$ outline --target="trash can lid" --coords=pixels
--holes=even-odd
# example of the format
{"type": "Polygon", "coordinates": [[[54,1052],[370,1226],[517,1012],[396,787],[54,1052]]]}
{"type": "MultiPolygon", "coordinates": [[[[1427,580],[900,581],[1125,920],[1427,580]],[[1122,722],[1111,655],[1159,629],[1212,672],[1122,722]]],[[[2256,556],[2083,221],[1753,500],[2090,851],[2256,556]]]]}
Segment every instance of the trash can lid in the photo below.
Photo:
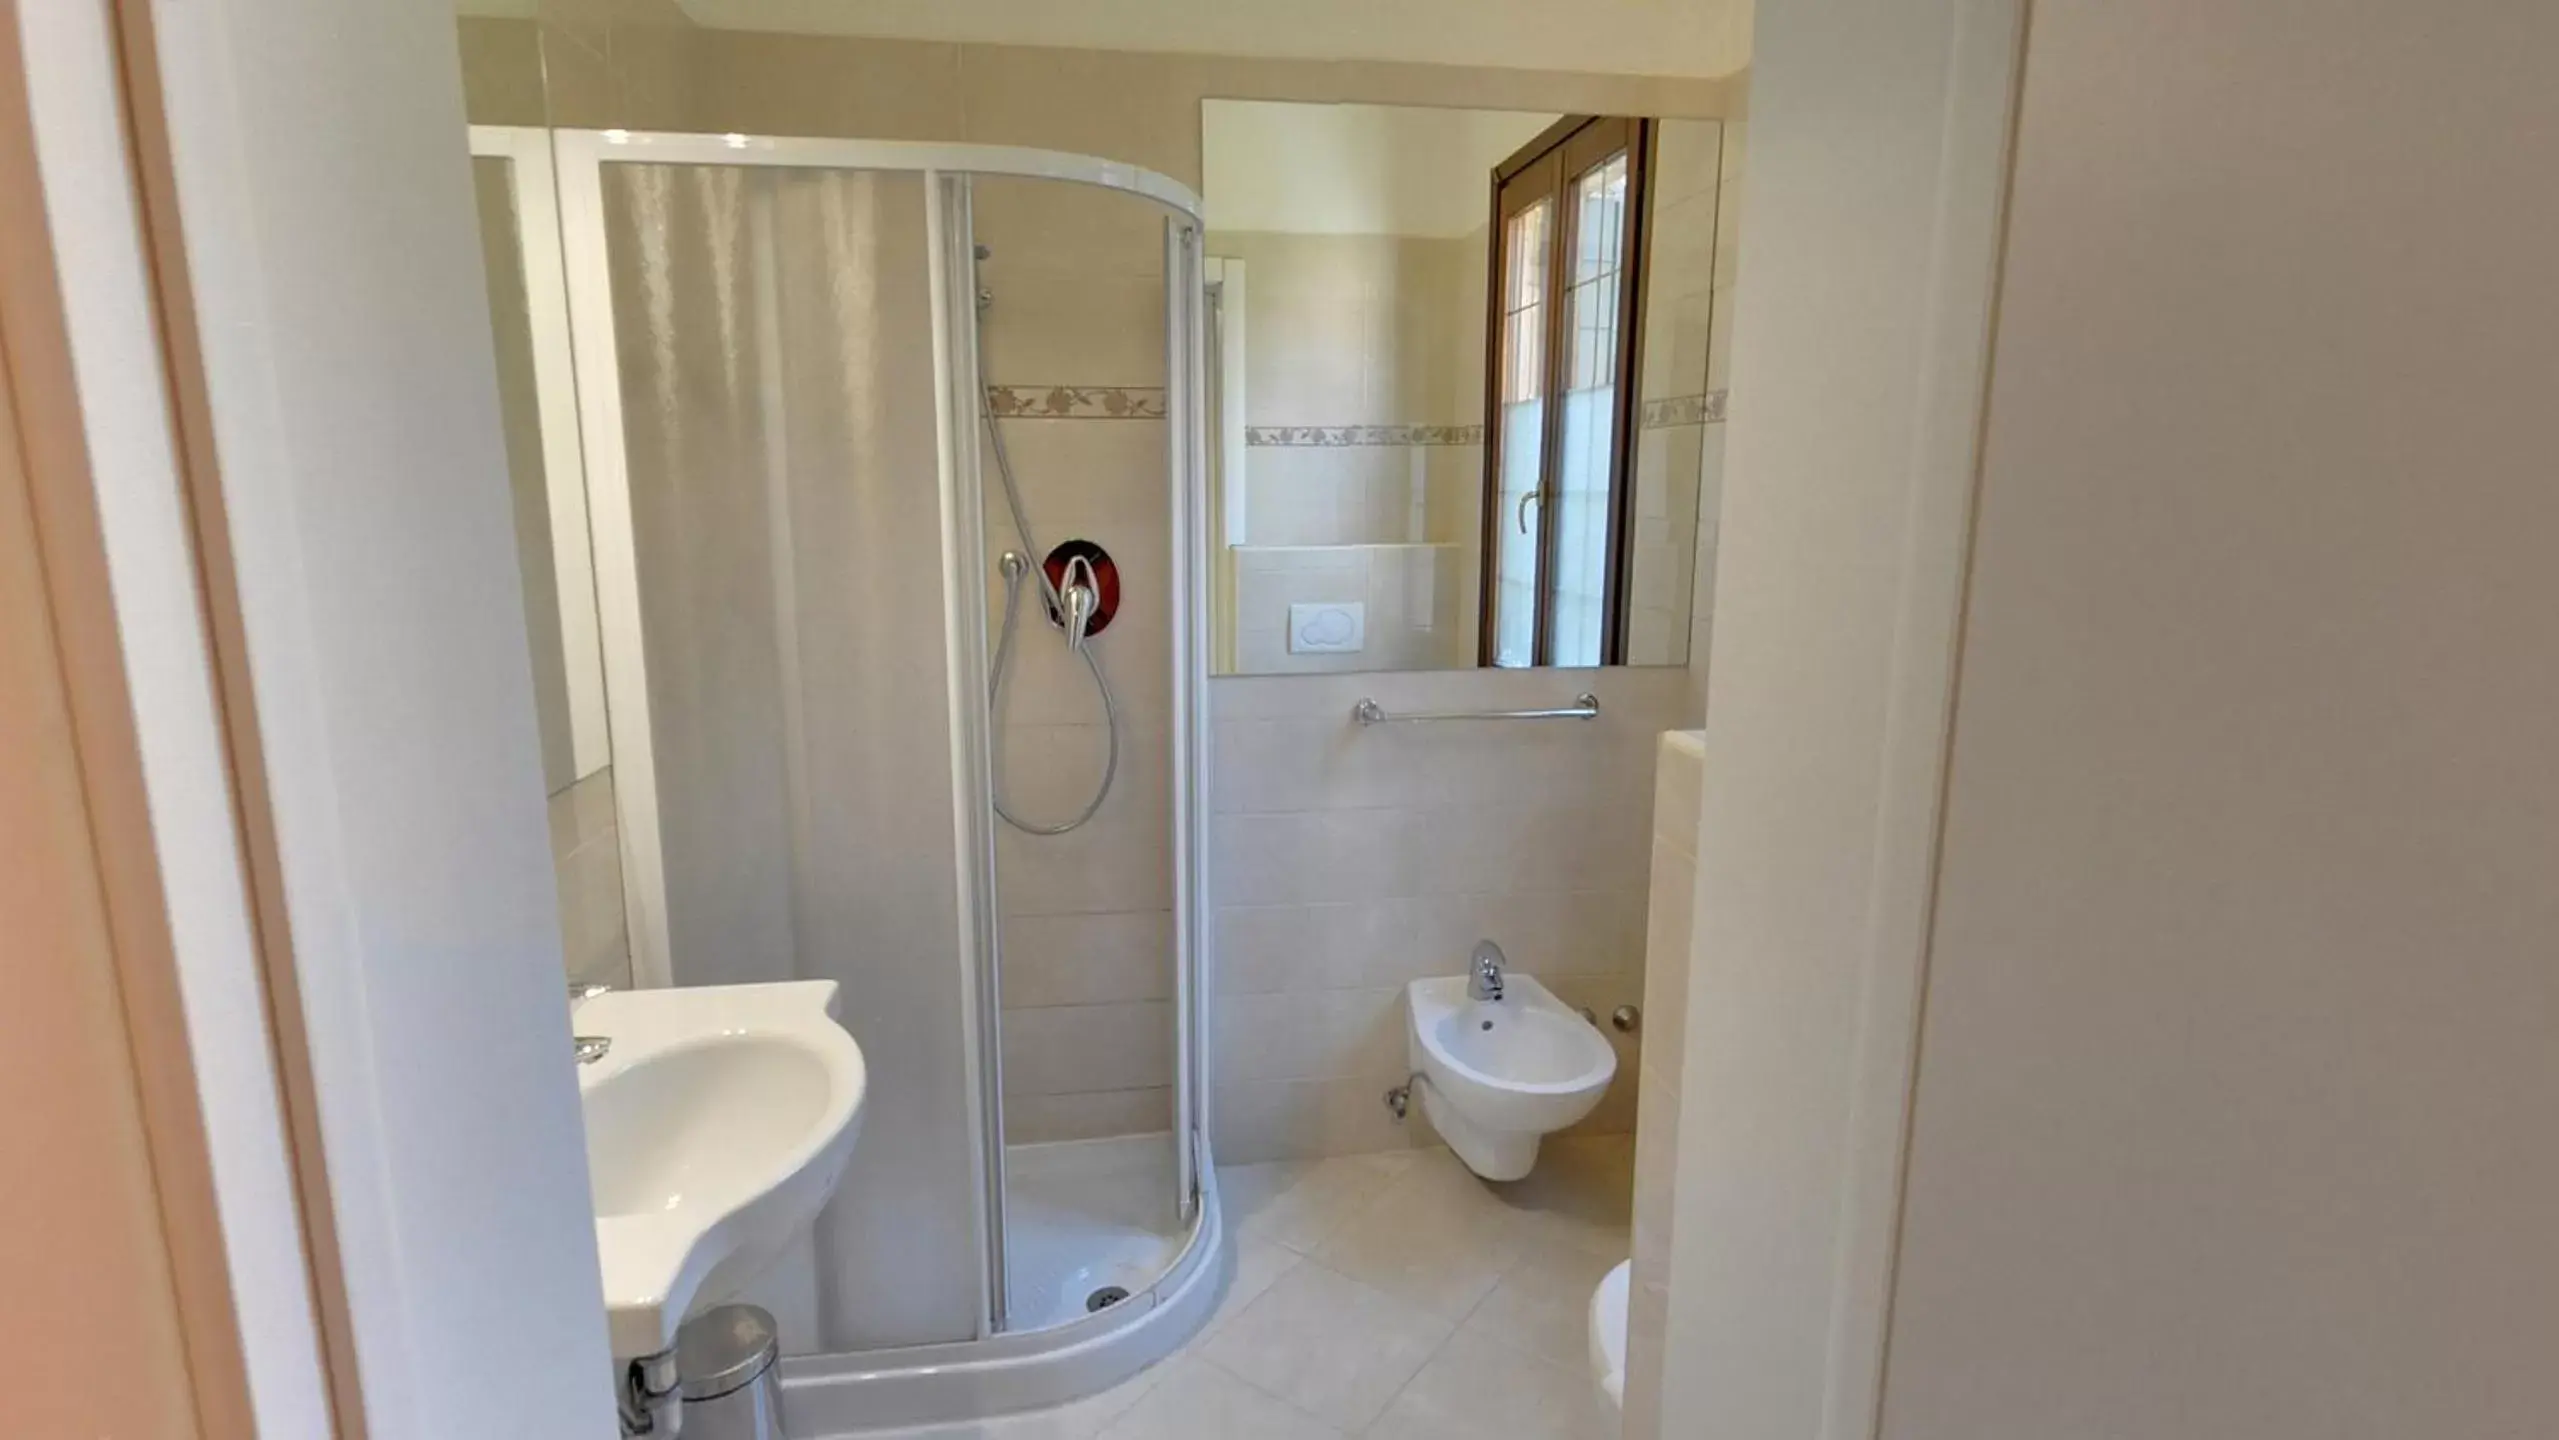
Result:
{"type": "Polygon", "coordinates": [[[683,1397],[688,1401],[705,1400],[728,1394],[756,1380],[778,1356],[778,1334],[773,1316],[752,1305],[732,1304],[713,1308],[682,1324],[677,1339],[677,1361],[683,1397]]]}

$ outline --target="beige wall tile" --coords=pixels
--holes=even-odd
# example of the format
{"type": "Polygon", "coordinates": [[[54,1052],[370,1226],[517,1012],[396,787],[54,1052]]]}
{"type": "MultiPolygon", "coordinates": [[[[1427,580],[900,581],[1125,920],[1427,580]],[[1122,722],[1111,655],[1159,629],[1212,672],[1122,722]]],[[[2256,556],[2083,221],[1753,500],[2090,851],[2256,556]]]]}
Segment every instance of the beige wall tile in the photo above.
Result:
{"type": "Polygon", "coordinates": [[[1181,57],[1180,66],[1199,95],[1232,98],[1319,100],[1576,113],[1711,117],[1723,114],[1733,90],[1731,82],[1357,61],[1328,62],[1222,57],[1181,57]]]}
{"type": "Polygon", "coordinates": [[[694,100],[700,129],[782,135],[921,140],[962,139],[962,112],[957,82],[960,46],[932,42],[877,40],[858,41],[761,32],[703,30],[694,36],[699,70],[694,100]]]}
{"type": "Polygon", "coordinates": [[[577,41],[598,56],[609,55],[612,30],[616,16],[626,0],[537,0],[535,19],[547,39],[556,34],[577,41]]]}
{"type": "Polygon", "coordinates": [[[987,143],[1030,145],[1098,155],[1150,168],[1197,183],[1200,139],[1197,92],[1184,82],[1178,58],[1133,53],[968,44],[963,50],[960,82],[966,139],[987,143]]]}
{"type": "Polygon", "coordinates": [[[537,126],[547,123],[540,29],[533,21],[464,16],[457,24],[466,118],[473,124],[537,126]]]}
{"type": "Polygon", "coordinates": [[[604,49],[583,39],[578,32],[546,26],[542,33],[542,65],[548,114],[552,125],[580,128],[610,127],[619,123],[622,109],[620,86],[604,49]]]}
{"type": "MultiPolygon", "coordinates": [[[[1164,288],[1160,280],[1144,276],[1047,272],[1044,284],[1033,279],[1042,272],[1015,270],[999,290],[986,318],[983,370],[989,384],[1024,386],[1072,385],[1161,387],[1165,382],[1164,288]]],[[[1142,423],[1089,421],[1060,423],[1142,423]]]]}
{"type": "Polygon", "coordinates": [[[1155,911],[1017,917],[1002,924],[1002,998],[1005,1009],[1171,999],[1173,991],[1173,937],[1171,912],[1155,911]]]}
{"type": "Polygon", "coordinates": [[[609,56],[621,85],[623,107],[617,123],[632,129],[696,130],[714,128],[702,124],[697,114],[695,90],[698,71],[694,39],[700,32],[671,0],[623,0],[613,23],[609,56]]]}
{"type": "Polygon", "coordinates": [[[1409,1148],[1417,1139],[1414,1129],[1397,1124],[1382,1102],[1384,1086],[1369,1079],[1246,1082],[1215,1087],[1211,1109],[1213,1144],[1220,1162],[1242,1163],[1352,1155],[1409,1148]]]}
{"type": "Polygon", "coordinates": [[[1062,1006],[1007,1012],[1003,1028],[1004,1089],[1007,1097],[1150,1089],[1172,1083],[1173,1018],[1170,1005],[1160,1001],[1122,1004],[1062,1006]]]}
{"type": "Polygon", "coordinates": [[[1404,1060],[1405,1041],[1400,992],[1391,990],[1331,990],[1221,994],[1213,1001],[1209,1034],[1218,1076],[1225,1083],[1322,1078],[1345,1075],[1397,1078],[1404,1060]]]}
{"type": "Polygon", "coordinates": [[[1007,1095],[1004,1104],[1005,1138],[1008,1144],[1032,1144],[1168,1131],[1173,1125],[1173,1091],[1165,1086],[1131,1090],[1045,1094],[1007,1095]]]}

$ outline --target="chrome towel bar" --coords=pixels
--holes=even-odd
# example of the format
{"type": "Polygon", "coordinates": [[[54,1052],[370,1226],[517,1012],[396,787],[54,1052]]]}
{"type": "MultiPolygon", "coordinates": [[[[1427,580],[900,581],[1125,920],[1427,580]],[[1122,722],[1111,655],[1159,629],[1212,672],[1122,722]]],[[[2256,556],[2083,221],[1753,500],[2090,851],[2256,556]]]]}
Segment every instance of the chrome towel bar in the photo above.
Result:
{"type": "Polygon", "coordinates": [[[1389,713],[1370,698],[1362,698],[1352,708],[1352,718],[1362,726],[1386,723],[1433,721],[1566,719],[1587,720],[1595,718],[1601,709],[1595,694],[1586,692],[1577,696],[1571,707],[1539,709],[1389,713]]]}

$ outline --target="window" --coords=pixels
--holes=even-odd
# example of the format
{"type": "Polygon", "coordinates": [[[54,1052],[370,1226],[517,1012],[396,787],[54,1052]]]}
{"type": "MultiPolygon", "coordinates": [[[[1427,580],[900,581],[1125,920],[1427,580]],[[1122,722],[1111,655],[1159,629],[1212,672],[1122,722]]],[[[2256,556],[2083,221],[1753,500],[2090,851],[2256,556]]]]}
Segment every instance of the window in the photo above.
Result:
{"type": "Polygon", "coordinates": [[[1495,169],[1490,294],[1481,663],[1501,667],[1622,664],[1625,645],[1627,511],[1643,252],[1643,165],[1649,121],[1571,115],[1495,169]]]}

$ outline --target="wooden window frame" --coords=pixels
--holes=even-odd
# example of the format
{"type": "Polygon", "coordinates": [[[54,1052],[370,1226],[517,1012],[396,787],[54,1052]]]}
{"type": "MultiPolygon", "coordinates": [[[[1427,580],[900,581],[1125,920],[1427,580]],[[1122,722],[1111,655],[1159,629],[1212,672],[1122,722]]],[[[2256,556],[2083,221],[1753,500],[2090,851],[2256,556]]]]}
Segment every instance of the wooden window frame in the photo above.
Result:
{"type": "Polygon", "coordinates": [[[1530,666],[1554,664],[1554,613],[1547,585],[1554,572],[1565,384],[1570,365],[1569,258],[1577,245],[1578,215],[1569,203],[1572,181],[1622,150],[1627,160],[1627,222],[1622,243],[1609,484],[1610,499],[1601,665],[1625,664],[1632,542],[1632,486],[1641,400],[1640,372],[1651,222],[1649,174],[1655,125],[1642,117],[1565,115],[1492,170],[1490,179],[1481,554],[1478,570],[1478,667],[1494,666],[1501,512],[1503,326],[1507,220],[1542,199],[1553,200],[1543,292],[1545,309],[1537,558],[1538,585],[1530,666]]]}

